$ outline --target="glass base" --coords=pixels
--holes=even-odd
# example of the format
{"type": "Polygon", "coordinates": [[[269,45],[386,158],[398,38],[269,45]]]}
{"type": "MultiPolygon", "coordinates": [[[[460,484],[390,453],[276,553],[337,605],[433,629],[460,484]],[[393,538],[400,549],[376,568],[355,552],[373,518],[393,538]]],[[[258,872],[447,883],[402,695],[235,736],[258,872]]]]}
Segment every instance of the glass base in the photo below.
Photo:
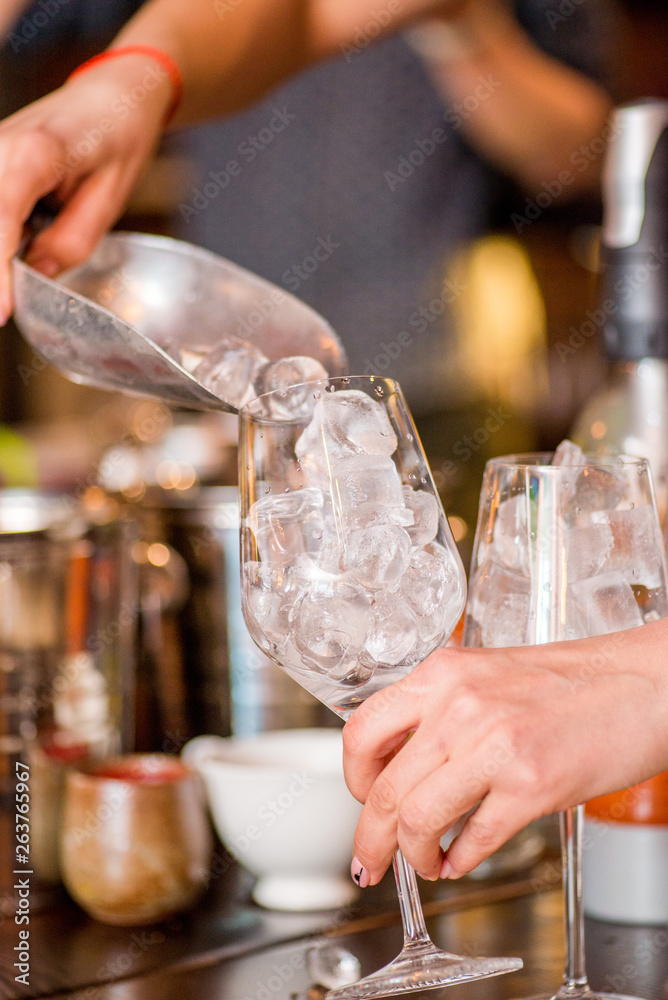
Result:
{"type": "Polygon", "coordinates": [[[444,953],[429,943],[405,947],[393,961],[379,970],[355,983],[329,991],[324,1000],[361,1000],[365,998],[387,997],[406,992],[423,990],[492,977],[521,969],[523,964],[520,958],[470,958],[444,953]]]}

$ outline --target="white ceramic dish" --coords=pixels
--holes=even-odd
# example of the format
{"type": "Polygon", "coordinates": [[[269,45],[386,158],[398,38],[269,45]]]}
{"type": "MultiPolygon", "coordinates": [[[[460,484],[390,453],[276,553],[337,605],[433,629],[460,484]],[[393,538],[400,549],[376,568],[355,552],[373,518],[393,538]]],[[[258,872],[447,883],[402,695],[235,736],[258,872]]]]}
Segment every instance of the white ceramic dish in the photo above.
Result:
{"type": "Polygon", "coordinates": [[[317,910],[346,906],[358,893],[349,876],[354,832],[361,809],[348,790],[343,777],[341,732],[336,729],[298,729],[263,733],[256,736],[237,738],[199,736],[185,745],[181,756],[202,774],[207,790],[210,809],[219,837],[236,860],[257,876],[252,896],[259,905],[282,910],[317,910]]]}

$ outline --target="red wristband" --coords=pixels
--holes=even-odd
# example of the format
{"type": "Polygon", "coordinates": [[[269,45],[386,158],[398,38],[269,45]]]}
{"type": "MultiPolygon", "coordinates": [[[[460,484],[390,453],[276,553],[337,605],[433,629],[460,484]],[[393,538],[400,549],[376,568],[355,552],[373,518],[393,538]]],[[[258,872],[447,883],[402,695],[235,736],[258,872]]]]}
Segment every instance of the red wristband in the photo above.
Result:
{"type": "Polygon", "coordinates": [[[183,78],[179,67],[175,60],[162,50],[151,46],[138,44],[122,46],[107,50],[94,56],[73,70],[68,77],[68,81],[81,73],[86,71],[99,63],[125,55],[144,55],[158,63],[168,74],[172,88],[173,96],[171,104],[165,117],[165,125],[171,120],[176,112],[181,102],[183,94],[183,78]]]}

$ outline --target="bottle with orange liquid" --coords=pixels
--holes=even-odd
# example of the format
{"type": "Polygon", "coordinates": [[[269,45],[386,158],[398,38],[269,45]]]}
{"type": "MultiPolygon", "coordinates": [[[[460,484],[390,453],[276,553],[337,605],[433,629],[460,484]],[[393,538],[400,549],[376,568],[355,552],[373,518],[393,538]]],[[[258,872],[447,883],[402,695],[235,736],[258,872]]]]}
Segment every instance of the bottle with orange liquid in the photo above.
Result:
{"type": "MultiPolygon", "coordinates": [[[[607,152],[603,185],[604,217],[601,248],[602,288],[595,316],[603,332],[606,353],[611,364],[610,384],[589,401],[570,435],[586,451],[617,451],[649,458],[665,537],[668,526],[668,225],[668,101],[646,100],[619,107],[612,118],[612,139],[607,152]]],[[[583,894],[585,911],[592,917],[625,923],[668,923],[668,772],[628,789],[587,803],[584,836],[583,894]]]]}
{"type": "Polygon", "coordinates": [[[663,924],[668,922],[668,773],[664,773],[631,788],[592,800],[586,805],[585,852],[583,892],[585,910],[590,916],[626,923],[663,924]]]}

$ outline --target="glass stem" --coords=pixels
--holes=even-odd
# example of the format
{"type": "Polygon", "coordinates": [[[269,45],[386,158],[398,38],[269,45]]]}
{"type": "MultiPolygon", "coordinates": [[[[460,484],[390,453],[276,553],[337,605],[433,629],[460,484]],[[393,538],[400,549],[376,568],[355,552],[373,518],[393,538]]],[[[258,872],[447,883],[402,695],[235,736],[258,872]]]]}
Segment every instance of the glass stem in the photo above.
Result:
{"type": "Polygon", "coordinates": [[[584,935],[584,917],[582,903],[582,841],[584,818],[584,806],[580,805],[560,814],[560,822],[562,849],[565,938],[565,966],[563,988],[572,993],[577,993],[588,988],[585,966],[584,935]]]}
{"type": "Polygon", "coordinates": [[[400,850],[397,850],[393,856],[393,867],[397,889],[403,926],[404,942],[404,948],[425,944],[431,945],[424,918],[414,869],[407,863],[400,850]]]}

